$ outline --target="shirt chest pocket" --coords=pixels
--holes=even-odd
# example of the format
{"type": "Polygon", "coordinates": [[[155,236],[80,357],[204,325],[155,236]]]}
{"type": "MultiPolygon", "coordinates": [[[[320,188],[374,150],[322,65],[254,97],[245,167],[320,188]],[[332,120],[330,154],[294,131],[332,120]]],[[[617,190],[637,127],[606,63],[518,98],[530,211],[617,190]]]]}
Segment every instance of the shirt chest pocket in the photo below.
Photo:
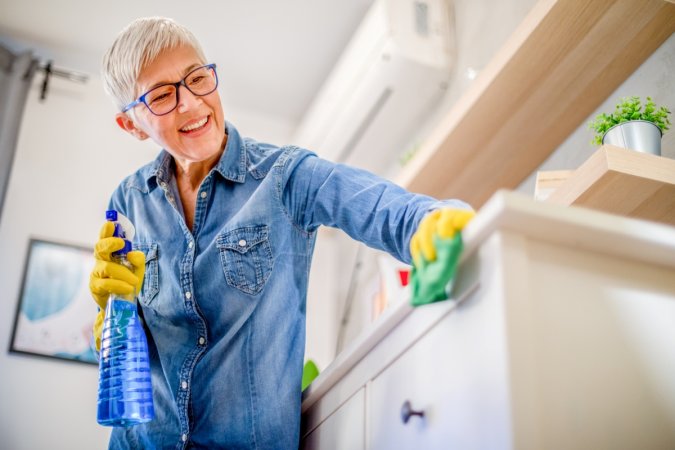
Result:
{"type": "Polygon", "coordinates": [[[135,250],[142,251],[145,255],[145,272],[143,284],[141,290],[138,296],[141,304],[147,306],[151,304],[159,292],[158,247],[157,243],[139,243],[135,245],[135,250]]]}
{"type": "Polygon", "coordinates": [[[224,232],[217,237],[216,243],[220,253],[220,259],[227,283],[245,293],[253,295],[258,294],[263,288],[272,271],[273,257],[268,236],[268,227],[263,225],[241,227],[224,232]]]}

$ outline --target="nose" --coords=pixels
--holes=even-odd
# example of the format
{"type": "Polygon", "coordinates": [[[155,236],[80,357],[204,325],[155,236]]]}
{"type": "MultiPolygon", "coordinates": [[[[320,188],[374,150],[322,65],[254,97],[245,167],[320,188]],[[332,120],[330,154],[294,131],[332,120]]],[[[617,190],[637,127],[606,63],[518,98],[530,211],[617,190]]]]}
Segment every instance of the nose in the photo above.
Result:
{"type": "Polygon", "coordinates": [[[177,108],[180,113],[186,112],[201,104],[202,101],[199,96],[194,95],[186,86],[180,85],[178,88],[178,104],[177,108]]]}

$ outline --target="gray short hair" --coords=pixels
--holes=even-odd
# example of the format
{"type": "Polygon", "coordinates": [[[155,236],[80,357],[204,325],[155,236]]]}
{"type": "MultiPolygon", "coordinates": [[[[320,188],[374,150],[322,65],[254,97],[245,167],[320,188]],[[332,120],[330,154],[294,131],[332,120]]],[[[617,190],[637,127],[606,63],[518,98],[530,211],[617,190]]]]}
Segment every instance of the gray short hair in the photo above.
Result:
{"type": "Polygon", "coordinates": [[[168,18],[162,17],[148,17],[134,20],[122,30],[104,56],[102,66],[102,79],[104,88],[107,94],[111,96],[116,106],[121,110],[138,96],[136,84],[139,75],[143,68],[151,63],[165,50],[182,46],[192,47],[196,52],[202,63],[207,63],[203,51],[195,36],[185,27],[168,18]]]}

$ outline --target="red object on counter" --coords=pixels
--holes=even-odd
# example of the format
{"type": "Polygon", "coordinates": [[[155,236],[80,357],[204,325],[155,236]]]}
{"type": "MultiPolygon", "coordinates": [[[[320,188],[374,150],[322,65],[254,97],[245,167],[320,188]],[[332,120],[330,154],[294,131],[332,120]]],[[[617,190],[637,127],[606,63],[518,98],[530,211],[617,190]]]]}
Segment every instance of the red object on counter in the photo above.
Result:
{"type": "Polygon", "coordinates": [[[399,278],[400,282],[403,287],[407,286],[409,284],[409,280],[410,270],[398,270],[399,278]]]}

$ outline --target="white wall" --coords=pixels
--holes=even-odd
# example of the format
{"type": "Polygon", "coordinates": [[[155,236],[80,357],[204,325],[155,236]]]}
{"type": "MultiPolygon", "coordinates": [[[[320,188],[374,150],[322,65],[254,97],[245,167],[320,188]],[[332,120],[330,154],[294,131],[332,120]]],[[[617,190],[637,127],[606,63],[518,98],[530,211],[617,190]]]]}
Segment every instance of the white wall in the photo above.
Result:
{"type": "MultiPolygon", "coordinates": [[[[0,306],[0,367],[2,373],[0,420],[0,448],[33,450],[42,448],[87,449],[106,448],[109,430],[96,424],[97,366],[7,353],[19,294],[28,240],[35,237],[92,247],[97,238],[110,194],[124,176],[154,158],[158,149],[151,142],[140,142],[120,130],[114,122],[114,110],[111,103],[104,94],[99,79],[93,78],[84,86],[53,77],[46,102],[39,102],[40,75],[38,74],[28,99],[4,208],[0,221],[0,285],[3,291],[0,306]]],[[[246,133],[273,142],[285,142],[290,134],[290,126],[244,112],[226,111],[226,117],[246,133]]]]}
{"type": "MultiPolygon", "coordinates": [[[[36,79],[27,103],[0,227],[0,286],[4,287],[0,314],[0,347],[7,350],[18,299],[28,240],[32,236],[90,246],[95,242],[109,196],[119,180],[121,174],[128,173],[130,165],[137,165],[148,159],[152,153],[147,147],[123,136],[111,119],[113,111],[96,80],[83,87],[54,78],[45,103],[38,101],[40,79],[36,79]]],[[[0,428],[4,448],[23,449],[50,448],[57,442],[59,448],[88,449],[105,447],[109,430],[96,424],[97,367],[2,352],[0,358],[3,381],[0,385],[0,397],[3,401],[0,417],[0,428]]]]}

